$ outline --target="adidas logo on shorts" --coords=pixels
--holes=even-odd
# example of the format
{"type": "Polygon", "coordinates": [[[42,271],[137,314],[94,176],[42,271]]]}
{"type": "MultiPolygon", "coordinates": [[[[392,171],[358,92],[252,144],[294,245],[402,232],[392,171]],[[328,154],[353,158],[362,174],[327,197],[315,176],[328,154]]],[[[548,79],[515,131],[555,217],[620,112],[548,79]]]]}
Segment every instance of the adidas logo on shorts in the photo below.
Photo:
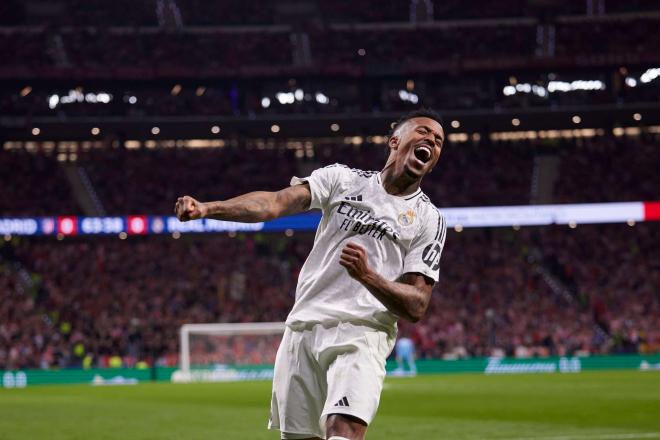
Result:
{"type": "Polygon", "coordinates": [[[349,405],[349,403],[346,396],[345,396],[337,402],[334,406],[336,407],[338,406],[342,406],[348,407],[349,405]]]}
{"type": "Polygon", "coordinates": [[[354,201],[362,201],[362,195],[356,195],[358,196],[353,196],[345,197],[345,200],[354,201]]]}

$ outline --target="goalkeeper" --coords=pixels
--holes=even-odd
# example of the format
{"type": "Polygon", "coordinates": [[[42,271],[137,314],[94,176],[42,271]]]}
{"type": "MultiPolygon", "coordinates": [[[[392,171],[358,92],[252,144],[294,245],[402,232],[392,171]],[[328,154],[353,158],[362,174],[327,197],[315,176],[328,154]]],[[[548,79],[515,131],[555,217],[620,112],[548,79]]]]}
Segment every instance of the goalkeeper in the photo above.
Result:
{"type": "Polygon", "coordinates": [[[385,374],[385,362],[394,345],[399,317],[416,323],[423,316],[428,306],[434,283],[438,281],[440,258],[446,235],[445,219],[420,188],[421,181],[437,164],[444,140],[444,132],[437,114],[429,110],[419,110],[403,117],[395,124],[388,142],[389,156],[381,172],[352,169],[338,164],[315,170],[309,177],[292,178],[290,187],[277,192],[254,192],[224,201],[202,203],[189,196],[180,197],[175,204],[175,212],[180,221],[207,218],[244,222],[262,222],[316,208],[323,213],[312,249],[299,275],[294,306],[286,321],[286,329],[276,357],[269,428],[280,430],[282,439],[362,439],[377,410],[385,374]]]}

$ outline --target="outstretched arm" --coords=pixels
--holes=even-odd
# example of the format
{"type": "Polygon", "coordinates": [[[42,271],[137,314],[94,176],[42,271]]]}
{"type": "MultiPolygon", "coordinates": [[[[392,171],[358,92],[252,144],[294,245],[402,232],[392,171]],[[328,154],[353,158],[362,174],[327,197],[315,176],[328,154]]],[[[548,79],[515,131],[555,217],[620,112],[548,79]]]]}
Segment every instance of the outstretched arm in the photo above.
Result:
{"type": "Polygon", "coordinates": [[[189,196],[178,197],[174,211],[179,221],[185,221],[204,218],[251,223],[266,221],[285,216],[299,213],[309,209],[311,201],[311,192],[308,184],[303,184],[286,188],[276,192],[269,192],[261,191],[248,193],[228,200],[203,203],[189,196]]]}
{"type": "Polygon", "coordinates": [[[385,307],[393,313],[412,322],[418,322],[425,313],[430,301],[433,284],[433,280],[419,273],[405,273],[396,281],[387,280],[369,267],[365,248],[350,242],[343,248],[339,263],[346,268],[350,276],[362,283],[385,307]]]}

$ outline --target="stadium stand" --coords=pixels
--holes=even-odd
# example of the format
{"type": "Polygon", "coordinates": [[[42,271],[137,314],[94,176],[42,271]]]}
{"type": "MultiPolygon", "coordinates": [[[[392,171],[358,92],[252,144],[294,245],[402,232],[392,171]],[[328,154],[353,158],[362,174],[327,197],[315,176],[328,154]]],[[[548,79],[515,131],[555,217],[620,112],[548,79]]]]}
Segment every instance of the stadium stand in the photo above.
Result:
{"type": "MultiPolygon", "coordinates": [[[[655,200],[660,182],[654,167],[660,160],[656,137],[649,135],[643,137],[613,136],[545,141],[486,141],[474,143],[446,143],[437,169],[424,181],[423,188],[438,207],[509,205],[526,205],[533,201],[535,158],[547,156],[558,157],[560,167],[550,203],[574,203],[655,200]]],[[[303,170],[339,162],[357,168],[378,170],[386,157],[386,145],[366,142],[360,145],[346,144],[323,140],[316,143],[309,141],[311,150],[288,149],[285,142],[270,144],[270,150],[253,142],[241,143],[234,147],[193,149],[181,148],[133,149],[105,148],[77,152],[75,164],[84,170],[105,212],[111,215],[140,214],[169,214],[177,195],[191,194],[202,200],[225,199],[249,190],[276,190],[286,186],[292,176],[303,170]],[[312,151],[314,157],[296,157],[296,152],[312,151]],[[263,164],[269,164],[269,173],[263,173],[263,164]]],[[[0,178],[0,210],[7,215],[46,215],[81,214],[56,152],[1,151],[3,173],[0,178]],[[19,181],[12,178],[12,171],[22,170],[24,178],[19,181]]]]}
{"type": "MultiPolygon", "coordinates": [[[[0,367],[38,368],[82,366],[86,356],[93,365],[107,366],[111,356],[120,355],[127,366],[141,360],[162,365],[175,365],[178,358],[177,329],[186,322],[242,322],[283,320],[292,305],[297,274],[312,243],[313,235],[306,233],[289,238],[279,235],[206,236],[176,240],[169,238],[133,238],[69,239],[55,245],[51,240],[27,239],[4,245],[1,284],[12,294],[0,306],[0,367]],[[14,261],[29,274],[29,282],[19,279],[14,261]]],[[[660,263],[653,253],[660,245],[657,224],[640,224],[633,227],[619,225],[537,228],[514,230],[466,230],[449,234],[441,275],[427,317],[410,329],[423,358],[454,358],[497,355],[536,356],[652,351],[660,348],[660,330],[654,317],[660,312],[660,303],[654,288],[660,280],[660,263]],[[550,280],[560,283],[572,296],[553,290],[550,280]]]]}
{"type": "MultiPolygon", "coordinates": [[[[321,139],[286,139],[245,132],[212,137],[222,147],[193,149],[176,146],[186,138],[173,136],[167,149],[150,137],[132,138],[122,130],[103,127],[102,137],[37,137],[37,121],[57,125],[105,123],[139,122],[149,129],[158,118],[198,116],[213,124],[217,116],[253,121],[317,115],[334,115],[378,117],[426,105],[479,119],[480,124],[462,139],[447,142],[439,165],[422,186],[438,207],[540,203],[536,194],[539,161],[547,157],[557,160],[557,173],[544,202],[565,203],[658,200],[658,127],[646,127],[647,115],[660,100],[660,38],[654,30],[660,22],[656,1],[563,1],[550,8],[520,0],[431,2],[387,2],[364,0],[317,2],[298,16],[272,3],[233,0],[145,1],[56,0],[47,8],[11,0],[0,3],[0,144],[0,211],[3,216],[90,215],[74,192],[66,167],[74,166],[90,180],[87,189],[105,215],[170,214],[176,197],[187,193],[203,200],[227,198],[249,190],[275,190],[287,185],[290,177],[336,161],[364,169],[378,169],[384,161],[385,144],[372,132],[321,139]],[[542,138],[537,130],[527,135],[506,116],[509,141],[492,133],[491,120],[516,111],[548,117],[575,106],[603,107],[604,114],[623,107],[627,116],[586,126],[591,135],[573,133],[583,126],[555,127],[569,133],[542,138]],[[597,81],[599,86],[549,93],[551,80],[571,89],[573,82],[597,81]],[[85,97],[87,92],[111,94],[110,102],[101,104],[85,97]],[[61,98],[71,94],[84,97],[65,104],[61,98]],[[15,138],[8,132],[17,128],[25,131],[15,138]]],[[[0,244],[0,369],[109,366],[118,355],[121,364],[177,365],[177,329],[186,322],[282,321],[292,305],[297,275],[314,239],[311,233],[297,233],[292,237],[258,234],[152,237],[25,238],[7,235],[0,244]]],[[[536,356],[660,351],[658,223],[450,231],[438,284],[427,317],[417,325],[402,324],[416,342],[421,358],[460,358],[497,355],[536,356]]],[[[272,355],[272,345],[247,349],[236,340],[208,360],[260,362],[272,355]]],[[[209,142],[209,127],[193,136],[209,142]]],[[[446,120],[448,134],[459,129],[446,120]]]]}
{"type": "MultiPolygon", "coordinates": [[[[283,19],[281,8],[276,5],[264,5],[260,1],[216,0],[210,1],[192,0],[181,2],[158,2],[154,0],[147,0],[136,3],[124,0],[110,3],[101,1],[59,0],[50,8],[28,8],[23,1],[6,0],[0,10],[3,24],[75,26],[140,26],[145,27],[158,25],[168,13],[179,15],[182,24],[189,26],[237,26],[272,25],[283,19]]],[[[413,18],[418,21],[437,20],[491,19],[556,14],[572,15],[597,14],[615,14],[657,10],[657,3],[652,0],[580,2],[566,0],[533,4],[524,0],[474,1],[467,4],[458,0],[447,0],[442,2],[420,1],[417,8],[411,8],[409,2],[391,2],[384,4],[376,0],[342,0],[329,3],[319,2],[310,11],[324,22],[341,23],[405,22],[413,18]]]]}
{"type": "Polygon", "coordinates": [[[660,159],[660,150],[654,137],[642,138],[636,141],[624,138],[606,137],[594,139],[586,139],[574,149],[569,148],[561,150],[561,162],[559,176],[555,188],[555,200],[562,203],[579,202],[607,202],[657,199],[660,186],[660,178],[656,172],[660,159]]]}
{"type": "Polygon", "coordinates": [[[53,157],[43,154],[35,154],[22,151],[14,151],[0,150],[0,212],[5,216],[51,215],[57,213],[62,215],[83,214],[73,196],[70,186],[67,181],[63,170],[53,157]]]}
{"type": "Polygon", "coordinates": [[[96,152],[85,155],[82,159],[104,207],[109,214],[123,214],[127,212],[168,214],[172,212],[176,197],[188,193],[202,199],[220,198],[224,199],[236,196],[246,191],[263,190],[277,190],[287,185],[292,176],[296,174],[293,152],[285,150],[248,150],[235,148],[195,151],[188,151],[178,148],[140,151],[113,150],[96,152]],[[268,173],[264,172],[264,164],[268,164],[268,173]]]}

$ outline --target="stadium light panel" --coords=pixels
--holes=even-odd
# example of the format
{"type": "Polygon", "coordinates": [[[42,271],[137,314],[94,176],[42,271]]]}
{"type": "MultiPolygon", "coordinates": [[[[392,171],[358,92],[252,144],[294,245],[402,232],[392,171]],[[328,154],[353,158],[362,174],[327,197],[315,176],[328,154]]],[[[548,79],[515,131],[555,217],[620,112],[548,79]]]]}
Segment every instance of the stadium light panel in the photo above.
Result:
{"type": "Polygon", "coordinates": [[[640,80],[643,83],[648,83],[654,80],[659,76],[660,76],[660,68],[652,68],[648,69],[641,75],[640,80]]]}
{"type": "Polygon", "coordinates": [[[410,102],[414,104],[416,104],[419,102],[419,98],[417,94],[410,92],[406,90],[399,90],[398,94],[400,99],[403,101],[410,102]]]}
{"type": "Polygon", "coordinates": [[[502,92],[504,96],[511,96],[518,93],[533,94],[545,98],[551,93],[555,93],[560,92],[565,93],[580,90],[605,90],[606,88],[605,83],[599,80],[578,80],[570,82],[552,80],[548,82],[547,87],[542,85],[526,83],[518,83],[514,85],[508,85],[503,87],[502,92]]]}
{"type": "Polygon", "coordinates": [[[48,98],[48,104],[50,109],[52,109],[56,108],[59,103],[59,96],[57,95],[53,95],[48,98]]]}
{"type": "Polygon", "coordinates": [[[294,93],[288,92],[279,92],[276,94],[276,98],[280,104],[284,105],[287,104],[292,104],[295,102],[295,98],[294,93]]]}
{"type": "Polygon", "coordinates": [[[321,92],[317,92],[315,95],[315,98],[318,103],[323,104],[329,104],[330,100],[326,95],[321,92]]]}

